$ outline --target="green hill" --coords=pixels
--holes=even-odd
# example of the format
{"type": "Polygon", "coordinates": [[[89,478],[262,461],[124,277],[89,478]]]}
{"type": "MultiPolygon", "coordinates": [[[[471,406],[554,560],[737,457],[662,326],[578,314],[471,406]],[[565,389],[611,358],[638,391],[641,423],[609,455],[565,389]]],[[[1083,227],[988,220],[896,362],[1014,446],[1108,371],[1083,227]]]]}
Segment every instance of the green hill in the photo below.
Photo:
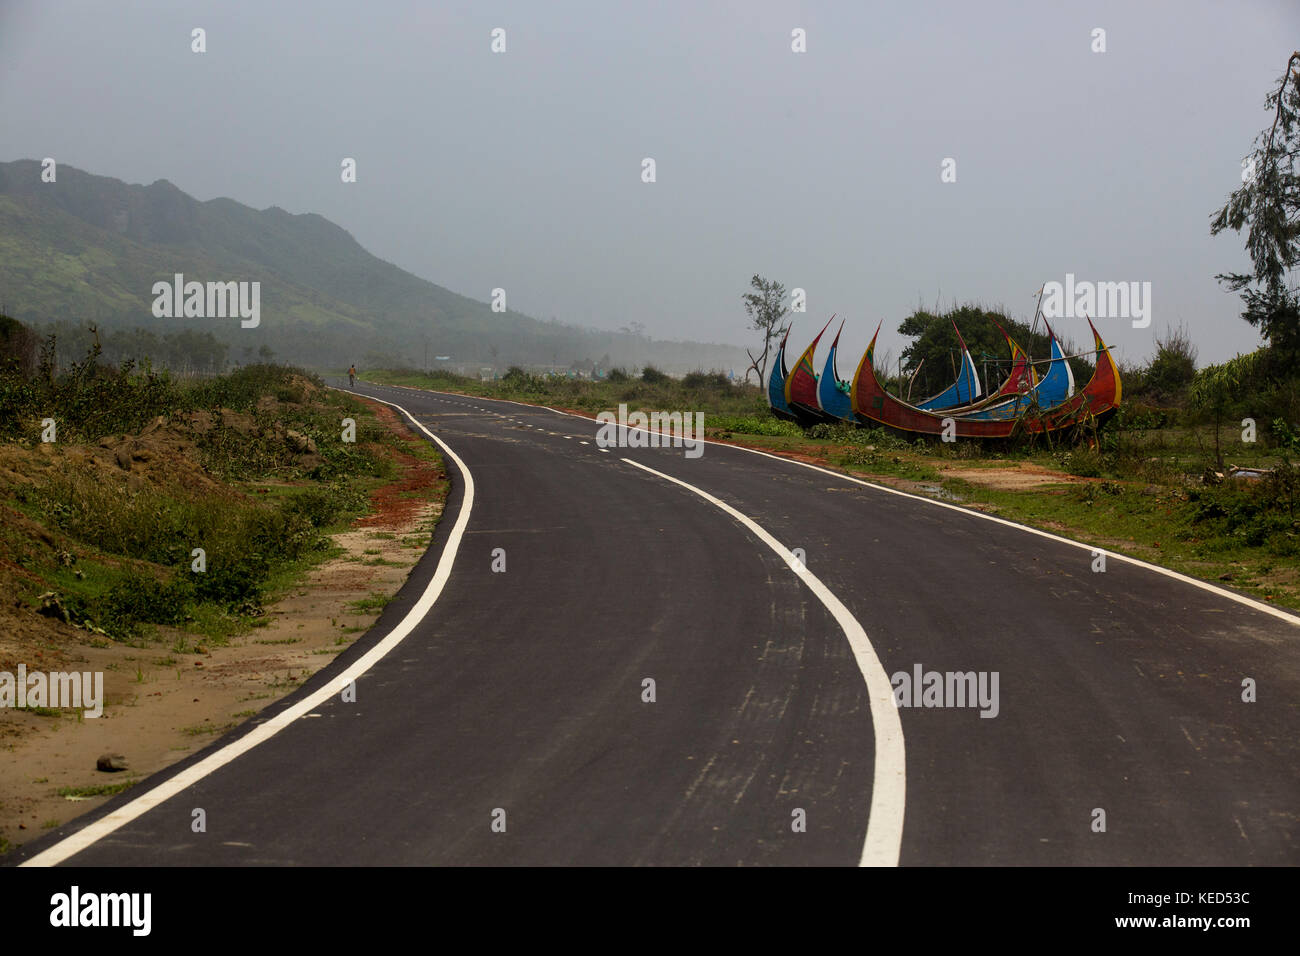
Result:
{"type": "Polygon", "coordinates": [[[353,360],[368,364],[421,364],[425,352],[450,355],[462,365],[552,364],[588,360],[603,364],[653,364],[672,369],[744,366],[742,350],[730,346],[654,341],[639,335],[583,329],[514,312],[494,313],[486,303],[467,298],[411,274],[370,254],[345,230],[316,214],[295,215],[276,207],[258,211],[226,198],[200,202],[163,179],[145,187],[59,165],[56,183],[41,182],[41,165],[32,159],[0,164],[0,310],[38,328],[60,322],[95,323],[103,330],[137,327],[161,334],[208,331],[229,345],[234,358],[268,347],[281,359],[331,368],[353,360]],[[237,318],[154,318],[152,284],[171,280],[176,272],[194,281],[260,281],[261,321],[257,329],[241,329],[237,318]]]}

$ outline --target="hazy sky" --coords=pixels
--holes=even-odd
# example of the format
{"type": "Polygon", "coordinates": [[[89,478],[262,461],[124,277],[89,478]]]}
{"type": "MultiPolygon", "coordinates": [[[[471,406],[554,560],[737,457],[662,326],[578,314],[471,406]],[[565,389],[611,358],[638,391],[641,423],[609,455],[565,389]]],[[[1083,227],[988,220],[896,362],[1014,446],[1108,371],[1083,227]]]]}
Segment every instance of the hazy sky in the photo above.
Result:
{"type": "MultiPolygon", "coordinates": [[[[227,195],[248,205],[322,214],[347,229],[373,253],[458,292],[483,300],[502,286],[512,310],[607,329],[639,322],[654,337],[750,343],[740,298],[755,271],[808,291],[793,337],[802,346],[833,311],[847,317],[846,350],[857,354],[883,318],[882,352],[903,344],[893,329],[919,302],[983,301],[1029,318],[1037,289],[1047,280],[1150,281],[1152,327],[1138,331],[1127,318],[1098,323],[1123,360],[1150,354],[1155,333],[1185,322],[1205,364],[1257,346],[1258,338],[1213,275],[1249,266],[1240,236],[1209,236],[1209,216],[1236,186],[1254,135],[1272,121],[1262,102],[1300,41],[1300,2],[932,3],[785,2],[613,3],[238,2],[0,0],[0,160],[51,157],[90,172],[145,184],[164,177],[201,200],[227,195]],[[357,159],[357,183],[341,183],[342,158],[357,159]],[[207,53],[190,52],[194,27],[206,30],[207,53]],[[807,53],[791,52],[793,29],[806,30],[807,53]],[[491,30],[505,29],[506,53],[491,52],[491,30]],[[941,162],[956,160],[956,182],[941,182],[941,162]],[[655,159],[657,182],[641,182],[645,157],[655,159]],[[1093,28],[1105,29],[1106,53],[1093,53],[1093,28]]],[[[1083,320],[1063,319],[1064,332],[1083,342],[1083,320]]]]}

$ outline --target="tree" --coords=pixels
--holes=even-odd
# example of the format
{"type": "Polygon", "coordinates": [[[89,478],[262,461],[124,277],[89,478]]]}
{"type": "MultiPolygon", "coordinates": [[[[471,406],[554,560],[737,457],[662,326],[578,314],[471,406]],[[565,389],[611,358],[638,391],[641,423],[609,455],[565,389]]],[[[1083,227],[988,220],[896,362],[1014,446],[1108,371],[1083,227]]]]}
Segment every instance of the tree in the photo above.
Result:
{"type": "Polygon", "coordinates": [[[1143,381],[1146,387],[1165,401],[1173,400],[1191,384],[1196,375],[1196,361],[1198,352],[1185,328],[1180,326],[1178,330],[1169,330],[1163,338],[1157,340],[1157,352],[1145,371],[1143,381]]]}
{"type": "Polygon", "coordinates": [[[24,379],[30,377],[36,365],[36,355],[40,342],[40,337],[27,326],[0,312],[0,372],[14,370],[24,379]]]}
{"type": "Polygon", "coordinates": [[[788,325],[781,324],[788,312],[785,306],[786,288],[779,282],[766,280],[755,274],[751,280],[751,286],[755,291],[742,295],[746,312],[752,321],[751,328],[763,333],[763,346],[761,354],[757,357],[747,349],[751,363],[745,374],[746,379],[750,370],[757,372],[760,388],[766,383],[766,367],[773,340],[786,332],[788,325]]]}
{"type": "MultiPolygon", "coordinates": [[[[898,333],[914,340],[903,349],[900,357],[905,398],[910,381],[912,400],[918,400],[941,391],[954,383],[959,371],[959,346],[953,324],[958,327],[986,388],[992,391],[1000,386],[1012,371],[1012,359],[1002,332],[997,329],[1000,324],[1017,344],[1029,352],[1040,374],[1046,373],[1050,353],[1050,341],[1041,324],[1035,332],[1029,324],[1012,319],[1003,308],[987,308],[977,303],[967,303],[939,313],[919,308],[899,324],[898,333]]],[[[1060,344],[1078,382],[1085,382],[1092,376],[1093,366],[1072,343],[1062,340],[1060,344]]]]}
{"type": "Polygon", "coordinates": [[[1234,399],[1241,395],[1245,383],[1262,378],[1266,373],[1268,354],[1265,350],[1258,350],[1252,353],[1238,356],[1220,365],[1211,365],[1197,372],[1191,384],[1189,397],[1191,406],[1209,413],[1214,420],[1215,446],[1215,460],[1219,469],[1224,469],[1220,439],[1221,426],[1226,414],[1234,409],[1234,399]]]}
{"type": "Polygon", "coordinates": [[[1228,228],[1238,232],[1247,229],[1246,248],[1254,265],[1253,274],[1227,273],[1215,277],[1230,290],[1241,292],[1245,308],[1241,317],[1260,330],[1274,348],[1287,353],[1300,349],[1300,296],[1296,287],[1288,284],[1289,274],[1300,261],[1300,177],[1297,173],[1300,144],[1300,52],[1292,53],[1276,90],[1266,98],[1267,107],[1276,111],[1271,128],[1257,135],[1253,152],[1243,163],[1243,183],[1211,218],[1212,236],[1228,228]]]}

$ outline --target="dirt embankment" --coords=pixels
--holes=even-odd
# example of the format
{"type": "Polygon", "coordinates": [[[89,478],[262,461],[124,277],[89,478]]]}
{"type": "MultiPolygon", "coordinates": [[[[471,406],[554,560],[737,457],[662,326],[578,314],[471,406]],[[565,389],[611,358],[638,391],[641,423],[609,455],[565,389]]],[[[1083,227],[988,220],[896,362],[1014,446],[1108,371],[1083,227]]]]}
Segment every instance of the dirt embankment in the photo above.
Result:
{"type": "MultiPolygon", "coordinates": [[[[0,706],[0,746],[4,770],[0,777],[0,852],[28,841],[109,799],[106,793],[132,784],[186,756],[294,689],[360,636],[403,583],[426,547],[445,498],[446,474],[422,453],[389,448],[396,477],[371,493],[370,513],[331,538],[340,553],[317,565],[266,609],[260,625],[219,645],[198,635],[162,626],[148,639],[125,644],[38,612],[19,596],[43,585],[38,558],[62,555],[76,569],[76,544],[21,514],[9,500],[16,490],[79,469],[136,487],[179,483],[211,496],[257,494],[258,488],[237,488],[205,472],[191,446],[194,428],[203,429],[207,413],[201,413],[181,429],[157,421],[137,435],[109,438],[90,446],[0,445],[0,672],[75,671],[103,673],[103,715],[92,719],[70,709],[21,710],[0,706]],[[112,754],[126,770],[108,772],[97,769],[98,760],[112,754]]],[[[419,442],[386,406],[372,404],[376,417],[405,442],[419,442]]],[[[226,412],[224,424],[251,427],[252,419],[226,412]]],[[[313,454],[303,442],[301,457],[313,454]]]]}

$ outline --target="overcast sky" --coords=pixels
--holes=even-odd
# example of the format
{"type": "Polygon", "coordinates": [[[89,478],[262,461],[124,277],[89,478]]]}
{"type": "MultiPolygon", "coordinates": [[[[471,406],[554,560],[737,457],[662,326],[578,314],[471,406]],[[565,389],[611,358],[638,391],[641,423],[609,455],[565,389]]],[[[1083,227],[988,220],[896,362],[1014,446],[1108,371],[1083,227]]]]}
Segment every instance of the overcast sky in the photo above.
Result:
{"type": "MultiPolygon", "coordinates": [[[[345,227],[372,253],[464,295],[484,300],[502,286],[512,310],[605,329],[641,323],[652,336],[750,344],[740,297],[755,272],[808,291],[793,337],[802,346],[833,311],[848,318],[845,349],[857,355],[883,318],[882,352],[904,344],[892,330],[917,304],[973,300],[1032,316],[1035,291],[1047,280],[1151,282],[1151,328],[1136,330],[1127,318],[1098,322],[1123,360],[1151,354],[1155,333],[1185,323],[1205,364],[1257,346],[1259,339],[1212,276],[1248,267],[1240,236],[1209,236],[1209,216],[1237,185],[1254,136],[1272,121],[1262,102],[1300,41],[1300,2],[932,3],[784,2],[610,3],[241,2],[0,0],[0,160],[45,158],[139,184],[165,178],[199,199],[227,196],[252,206],[319,213],[345,227]],[[357,159],[357,183],[341,183],[342,158],[357,159]],[[207,53],[190,52],[194,27],[206,30],[207,53]],[[492,29],[505,29],[506,53],[491,52],[492,29]],[[642,182],[642,159],[655,159],[657,182],[642,182]],[[956,182],[940,181],[944,159],[955,159],[956,182]],[[806,53],[791,50],[795,28],[806,31],[806,53]],[[1105,53],[1093,53],[1095,28],[1105,29],[1105,53]]],[[[1084,342],[1083,321],[1063,319],[1063,331],[1084,342]]]]}

